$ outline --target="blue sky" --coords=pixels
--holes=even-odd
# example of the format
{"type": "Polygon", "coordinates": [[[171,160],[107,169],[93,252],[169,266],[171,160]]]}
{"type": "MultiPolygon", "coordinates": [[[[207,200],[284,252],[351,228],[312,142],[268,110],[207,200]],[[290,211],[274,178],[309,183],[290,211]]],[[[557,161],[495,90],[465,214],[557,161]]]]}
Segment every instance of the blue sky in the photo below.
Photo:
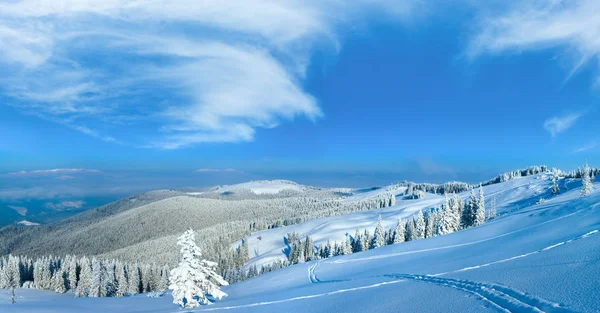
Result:
{"type": "Polygon", "coordinates": [[[600,154],[597,130],[599,89],[600,21],[593,15],[600,7],[596,1],[536,1],[529,3],[454,1],[354,1],[350,4],[337,1],[156,1],[149,3],[113,0],[109,1],[31,0],[0,2],[0,173],[0,200],[13,201],[36,197],[77,198],[87,195],[122,194],[156,188],[212,185],[264,178],[285,178],[317,185],[341,185],[364,186],[406,179],[420,181],[465,180],[475,182],[509,170],[539,163],[571,170],[586,160],[593,164],[600,154]],[[40,171],[58,169],[71,174],[40,171]]]}

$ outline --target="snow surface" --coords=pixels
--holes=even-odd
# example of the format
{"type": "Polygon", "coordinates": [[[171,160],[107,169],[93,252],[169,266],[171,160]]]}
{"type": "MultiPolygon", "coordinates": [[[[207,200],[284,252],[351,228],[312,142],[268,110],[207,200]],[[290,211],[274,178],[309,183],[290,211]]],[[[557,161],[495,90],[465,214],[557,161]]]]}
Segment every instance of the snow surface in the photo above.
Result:
{"type": "Polygon", "coordinates": [[[25,226],[37,226],[41,224],[33,222],[32,222],[25,220],[21,220],[23,221],[19,221],[17,224],[25,226]]]}
{"type": "Polygon", "coordinates": [[[290,190],[300,192],[306,191],[306,187],[298,184],[294,182],[285,180],[262,180],[260,181],[254,181],[232,185],[222,186],[213,191],[220,193],[231,192],[238,190],[249,190],[255,194],[259,195],[264,194],[276,194],[284,190],[290,190]]]}
{"type": "MultiPolygon", "coordinates": [[[[394,228],[399,218],[409,218],[418,211],[440,206],[446,200],[444,196],[426,193],[423,199],[415,200],[404,200],[402,194],[407,187],[398,187],[390,186],[385,188],[359,193],[345,199],[343,201],[361,201],[388,192],[393,192],[397,195],[396,205],[381,209],[316,219],[290,226],[256,232],[247,238],[250,260],[246,265],[250,266],[255,264],[259,267],[265,264],[269,264],[277,260],[287,260],[286,252],[290,250],[283,239],[289,232],[297,232],[301,237],[310,236],[316,245],[325,243],[329,240],[340,243],[344,241],[346,233],[354,237],[357,227],[362,234],[366,228],[373,235],[379,215],[382,219],[382,225],[386,228],[394,228]]],[[[491,198],[495,198],[498,214],[505,214],[509,211],[532,205],[541,197],[551,197],[549,190],[551,183],[547,174],[540,174],[516,179],[500,184],[496,184],[483,187],[486,198],[486,205],[489,209],[491,198]]],[[[464,200],[469,196],[469,192],[459,194],[464,200]]],[[[242,241],[238,241],[231,246],[236,248],[242,241]]],[[[574,182],[566,182],[562,183],[574,186],[574,182]]]]}
{"type": "MultiPolygon", "coordinates": [[[[549,194],[550,183],[546,175],[538,175],[486,187],[485,191],[489,201],[491,195],[495,195],[500,217],[481,226],[443,236],[382,247],[364,252],[300,264],[262,275],[244,282],[222,288],[229,296],[212,305],[190,310],[180,310],[171,303],[172,298],[168,295],[158,298],[139,297],[75,299],[71,293],[62,295],[36,290],[17,290],[17,304],[11,305],[8,291],[0,292],[0,312],[203,312],[213,311],[236,312],[280,312],[293,313],[316,312],[563,312],[600,312],[600,293],[597,286],[600,275],[600,184],[595,184],[595,191],[587,197],[580,197],[578,187],[582,186],[579,180],[563,180],[561,186],[567,185],[571,190],[554,197],[549,194]],[[534,204],[541,196],[548,200],[542,204],[534,204]]],[[[379,212],[387,220],[395,220],[400,214],[409,214],[444,199],[430,194],[427,199],[398,203],[395,207],[347,215],[348,220],[328,218],[315,223],[313,229],[301,224],[288,227],[307,227],[307,232],[316,236],[321,232],[333,234],[357,227],[353,222],[369,220],[373,228],[379,212]]],[[[278,236],[274,233],[262,232],[263,239],[278,236]]]]}

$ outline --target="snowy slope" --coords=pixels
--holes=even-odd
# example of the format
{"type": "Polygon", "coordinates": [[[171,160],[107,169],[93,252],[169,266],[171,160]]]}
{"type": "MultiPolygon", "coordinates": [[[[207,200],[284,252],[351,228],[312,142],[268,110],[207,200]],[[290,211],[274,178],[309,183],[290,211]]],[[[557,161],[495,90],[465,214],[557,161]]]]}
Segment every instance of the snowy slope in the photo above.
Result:
{"type": "Polygon", "coordinates": [[[263,180],[259,181],[252,181],[233,185],[219,186],[212,191],[220,193],[231,192],[242,190],[249,190],[253,193],[258,195],[265,194],[275,194],[285,190],[288,190],[300,192],[306,191],[308,187],[301,185],[291,181],[283,180],[263,180]]]}
{"type": "MultiPolygon", "coordinates": [[[[542,175],[485,187],[487,196],[495,195],[501,216],[481,226],[448,235],[383,247],[364,252],[296,265],[223,288],[230,296],[213,305],[184,312],[222,311],[231,312],[464,312],[598,312],[600,307],[600,293],[597,286],[600,275],[600,184],[595,184],[595,191],[587,197],[579,196],[578,181],[566,181],[571,190],[551,198],[547,191],[549,181],[542,175]],[[549,199],[544,203],[536,206],[535,201],[541,196],[549,199]]],[[[7,291],[0,293],[0,312],[183,312],[172,305],[170,296],[159,298],[136,297],[95,299],[77,299],[72,296],[32,290],[16,290],[19,296],[17,305],[9,305],[7,291]]],[[[403,204],[380,211],[397,210],[393,215],[415,210],[417,203],[439,201],[439,199],[414,200],[414,206],[403,204]]],[[[342,221],[330,224],[328,218],[323,228],[330,229],[342,221]]],[[[350,214],[346,218],[355,218],[358,214],[350,214]]]]}
{"type": "MultiPolygon", "coordinates": [[[[363,200],[390,191],[398,194],[396,204],[397,205],[376,210],[359,212],[351,214],[317,219],[290,226],[266,230],[254,233],[247,238],[250,255],[248,266],[256,264],[258,266],[271,263],[279,259],[287,259],[285,252],[287,247],[283,238],[290,232],[296,232],[302,236],[310,236],[316,244],[325,243],[329,240],[333,242],[343,242],[346,233],[353,236],[357,228],[362,232],[366,229],[373,233],[379,216],[381,216],[384,227],[393,229],[399,218],[407,218],[419,211],[440,206],[445,200],[444,196],[426,193],[424,198],[419,200],[404,200],[400,194],[405,188],[390,187],[359,193],[343,200],[352,201],[363,200]]],[[[488,207],[492,198],[495,198],[499,214],[505,214],[510,211],[534,204],[541,197],[550,198],[549,189],[551,185],[548,175],[543,174],[515,179],[507,182],[483,187],[488,207]]],[[[564,184],[576,186],[576,182],[563,181],[564,184]]],[[[470,193],[464,192],[460,196],[466,199],[470,193]]],[[[236,247],[241,243],[237,241],[232,247],[236,247]]]]}

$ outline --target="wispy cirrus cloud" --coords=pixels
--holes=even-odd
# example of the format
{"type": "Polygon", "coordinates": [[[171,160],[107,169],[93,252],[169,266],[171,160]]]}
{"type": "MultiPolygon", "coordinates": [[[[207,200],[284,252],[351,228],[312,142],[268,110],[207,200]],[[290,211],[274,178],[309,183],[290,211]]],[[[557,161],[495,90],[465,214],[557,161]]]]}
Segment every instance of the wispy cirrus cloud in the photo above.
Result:
{"type": "Polygon", "coordinates": [[[586,145],[578,148],[574,150],[573,151],[574,154],[581,153],[595,148],[597,144],[595,143],[597,142],[593,141],[586,145]]]}
{"type": "Polygon", "coordinates": [[[243,171],[235,169],[231,168],[221,169],[203,168],[193,171],[195,172],[198,173],[240,173],[243,171]]]}
{"type": "Polygon", "coordinates": [[[600,41],[598,33],[600,26],[600,19],[596,18],[600,8],[600,2],[593,0],[569,1],[547,0],[539,1],[526,1],[504,2],[505,7],[482,15],[476,33],[467,50],[467,55],[472,58],[488,53],[516,52],[554,48],[560,49],[560,56],[566,59],[570,65],[565,81],[573,75],[584,65],[595,61],[595,65],[600,67],[600,41]]]}
{"type": "Polygon", "coordinates": [[[581,113],[574,113],[561,116],[557,116],[546,119],[543,125],[544,129],[550,133],[552,137],[554,137],[559,134],[567,130],[572,127],[581,116],[581,113]]]}
{"type": "Polygon", "coordinates": [[[79,200],[75,200],[73,201],[63,201],[55,203],[49,202],[45,203],[44,206],[45,208],[56,211],[74,210],[81,209],[85,205],[85,201],[79,200]]]}
{"type": "Polygon", "coordinates": [[[53,169],[34,170],[28,171],[23,170],[21,171],[8,173],[8,175],[15,176],[20,176],[25,177],[36,176],[59,175],[59,177],[63,177],[68,174],[80,174],[101,173],[101,171],[95,169],[73,168],[57,168],[53,169]]]}
{"type": "Polygon", "coordinates": [[[174,149],[206,142],[229,142],[252,141],[257,128],[271,128],[297,117],[317,121],[323,114],[317,100],[304,90],[302,84],[314,48],[318,45],[337,53],[343,27],[374,14],[390,16],[397,20],[407,20],[423,7],[422,1],[361,0],[349,2],[329,1],[272,1],[266,0],[240,1],[218,0],[200,1],[184,0],[164,1],[96,0],[87,1],[65,0],[25,0],[0,3],[0,62],[5,66],[0,71],[0,92],[11,99],[9,104],[29,113],[63,124],[75,130],[108,142],[127,143],[135,146],[174,149]],[[118,137],[116,133],[129,133],[126,138],[118,137]]]}

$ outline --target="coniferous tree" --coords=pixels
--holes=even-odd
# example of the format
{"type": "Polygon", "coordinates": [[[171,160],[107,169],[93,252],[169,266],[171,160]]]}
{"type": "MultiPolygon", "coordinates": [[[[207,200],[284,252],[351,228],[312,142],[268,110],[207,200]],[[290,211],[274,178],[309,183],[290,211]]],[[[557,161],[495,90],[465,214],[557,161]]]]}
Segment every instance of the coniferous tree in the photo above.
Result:
{"type": "Polygon", "coordinates": [[[310,261],[314,259],[314,244],[312,238],[309,236],[307,236],[305,241],[304,248],[304,256],[306,260],[306,261],[310,261]]]}
{"type": "Polygon", "coordinates": [[[393,234],[393,243],[400,243],[405,241],[406,234],[405,232],[405,228],[406,222],[400,219],[399,219],[393,234]]]}
{"type": "Polygon", "coordinates": [[[160,280],[157,288],[159,292],[160,291],[163,291],[168,289],[169,281],[168,282],[169,271],[169,267],[165,265],[162,269],[161,272],[160,280]]]}
{"type": "Polygon", "coordinates": [[[347,234],[346,233],[345,240],[343,246],[342,254],[345,255],[353,253],[352,248],[351,242],[350,240],[350,236],[347,234]]]}
{"type": "Polygon", "coordinates": [[[371,241],[371,237],[369,232],[366,228],[364,232],[364,233],[361,237],[361,247],[362,245],[361,251],[365,251],[369,250],[370,245],[371,241]]]}
{"type": "Polygon", "coordinates": [[[414,236],[416,240],[425,238],[425,222],[423,212],[420,210],[417,214],[415,220],[415,232],[414,236]]]}
{"type": "Polygon", "coordinates": [[[385,236],[383,227],[381,221],[381,216],[379,216],[378,219],[377,225],[375,230],[371,244],[371,248],[377,248],[385,245],[385,236]]]}
{"type": "Polygon", "coordinates": [[[128,282],[128,289],[127,294],[132,295],[134,295],[140,293],[141,280],[140,277],[140,272],[138,264],[132,264],[127,266],[128,282]]]}
{"type": "Polygon", "coordinates": [[[582,181],[582,185],[581,194],[582,196],[586,196],[590,194],[593,190],[593,186],[591,180],[590,173],[590,169],[586,162],[586,165],[581,169],[582,181]]]}
{"type": "Polygon", "coordinates": [[[405,240],[406,241],[411,241],[416,239],[416,237],[414,221],[413,219],[408,219],[406,222],[406,230],[405,235],[406,233],[405,240]]]}
{"type": "Polygon", "coordinates": [[[93,278],[92,269],[88,259],[84,256],[80,261],[80,266],[81,270],[79,279],[75,293],[77,297],[85,297],[89,295],[91,291],[93,278]]]}
{"type": "Polygon", "coordinates": [[[494,196],[491,200],[490,205],[490,207],[487,211],[486,216],[486,220],[491,220],[495,218],[496,216],[496,200],[494,196]]]}
{"type": "Polygon", "coordinates": [[[436,231],[438,235],[443,235],[448,234],[454,232],[455,228],[455,214],[451,208],[446,204],[442,205],[440,221],[437,228],[437,231],[436,231]]]}
{"type": "Polygon", "coordinates": [[[360,232],[358,228],[357,227],[355,234],[355,235],[353,238],[353,252],[358,252],[363,251],[362,246],[362,240],[360,232]]]}
{"type": "Polygon", "coordinates": [[[425,219],[425,238],[429,238],[435,236],[435,220],[434,213],[435,215],[435,210],[431,210],[426,214],[425,219]]]}
{"type": "Polygon", "coordinates": [[[475,216],[477,209],[478,204],[477,203],[478,201],[475,195],[474,189],[471,189],[469,199],[461,217],[461,228],[465,229],[470,227],[474,225],[475,220],[475,216]]]}
{"type": "Polygon", "coordinates": [[[52,286],[54,291],[58,293],[65,293],[67,289],[66,288],[64,277],[64,272],[61,270],[55,270],[55,271],[52,277],[52,286]]]}
{"type": "Polygon", "coordinates": [[[128,294],[129,283],[127,282],[126,268],[122,263],[118,262],[116,265],[117,287],[115,295],[118,297],[122,297],[128,294]]]}
{"type": "Polygon", "coordinates": [[[556,195],[560,193],[560,189],[558,183],[558,177],[556,175],[552,175],[552,194],[555,195],[556,195]]]}
{"type": "Polygon", "coordinates": [[[72,257],[69,263],[68,276],[69,285],[69,289],[73,292],[75,292],[77,285],[78,270],[77,261],[75,257],[72,257]]]}
{"type": "Polygon", "coordinates": [[[195,239],[195,232],[190,229],[180,236],[177,243],[181,248],[181,260],[178,266],[171,271],[169,280],[171,283],[169,287],[173,292],[174,303],[186,308],[192,308],[197,307],[201,304],[209,304],[210,300],[206,296],[210,295],[218,300],[228,295],[220,290],[220,286],[229,285],[216,271],[217,263],[201,259],[202,255],[200,249],[196,244],[195,239]]]}
{"type": "Polygon", "coordinates": [[[473,219],[473,226],[479,226],[485,223],[485,199],[482,187],[480,185],[479,192],[479,197],[477,200],[474,214],[473,219]]]}

